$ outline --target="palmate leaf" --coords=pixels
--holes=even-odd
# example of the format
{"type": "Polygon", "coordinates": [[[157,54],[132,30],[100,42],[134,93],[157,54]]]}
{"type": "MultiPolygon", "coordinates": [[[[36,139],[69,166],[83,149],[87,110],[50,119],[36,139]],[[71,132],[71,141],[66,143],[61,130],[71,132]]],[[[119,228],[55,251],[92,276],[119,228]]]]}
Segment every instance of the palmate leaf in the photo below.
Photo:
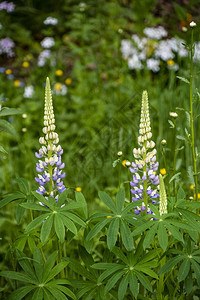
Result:
{"type": "Polygon", "coordinates": [[[79,212],[82,217],[82,214],[85,219],[89,218],[88,217],[88,214],[87,203],[84,196],[81,192],[76,191],[75,194],[76,201],[79,203],[81,203],[84,205],[81,207],[82,208],[78,210],[78,214],[79,212]]]}
{"type": "Polygon", "coordinates": [[[156,222],[147,232],[144,239],[143,244],[144,251],[150,244],[151,244],[154,238],[156,233],[157,233],[159,223],[156,224],[156,222]]]}
{"type": "Polygon", "coordinates": [[[168,245],[168,237],[167,232],[163,224],[162,223],[162,222],[159,223],[158,232],[158,240],[160,245],[164,251],[165,251],[168,245]]]}
{"type": "Polygon", "coordinates": [[[110,218],[106,218],[108,219],[105,219],[97,223],[92,229],[89,233],[86,238],[88,240],[90,240],[95,236],[105,227],[108,222],[110,222],[110,218]]]}
{"type": "Polygon", "coordinates": [[[0,275],[7,278],[20,281],[30,283],[35,283],[35,281],[30,277],[25,274],[19,273],[20,272],[10,271],[2,271],[1,273],[0,271],[0,275]]]}
{"type": "Polygon", "coordinates": [[[127,290],[129,279],[129,274],[127,273],[122,279],[120,282],[118,290],[118,298],[119,300],[123,300],[127,290]]]}
{"type": "Polygon", "coordinates": [[[192,259],[191,260],[192,266],[194,270],[196,277],[199,288],[200,286],[200,266],[197,262],[192,259]]]}
{"type": "Polygon", "coordinates": [[[63,225],[73,233],[74,233],[75,236],[77,233],[77,229],[73,222],[68,218],[61,214],[59,214],[59,216],[63,223],[63,225]]]}
{"type": "Polygon", "coordinates": [[[37,288],[34,293],[31,300],[43,300],[44,290],[43,288],[37,288]]]}
{"type": "Polygon", "coordinates": [[[134,245],[133,243],[133,239],[130,228],[129,227],[126,222],[122,220],[120,225],[120,229],[122,240],[122,241],[124,245],[127,250],[127,251],[131,251],[133,249],[134,245]]]}
{"type": "Polygon", "coordinates": [[[139,292],[139,286],[136,275],[135,274],[132,270],[130,273],[129,271],[129,287],[132,294],[136,299],[139,292]]]}
{"type": "Polygon", "coordinates": [[[8,133],[17,138],[18,136],[13,126],[8,121],[1,119],[0,120],[0,131],[3,131],[8,133]]]}
{"type": "Polygon", "coordinates": [[[65,236],[65,228],[64,223],[62,219],[62,216],[56,213],[54,217],[54,221],[55,231],[58,237],[58,238],[61,242],[62,243],[64,242],[65,236]]]}
{"type": "Polygon", "coordinates": [[[22,193],[20,192],[16,192],[12,194],[7,196],[0,201],[0,208],[4,207],[6,205],[12,201],[15,200],[24,199],[27,197],[22,193]]]}
{"type": "Polygon", "coordinates": [[[29,285],[27,286],[21,287],[16,290],[10,295],[9,299],[12,300],[17,300],[15,299],[19,300],[23,299],[27,294],[33,290],[34,290],[35,287],[31,285],[29,285]]]}
{"type": "Polygon", "coordinates": [[[50,212],[50,209],[39,204],[33,203],[21,203],[20,206],[24,208],[38,211],[43,211],[50,212]]]}
{"type": "Polygon", "coordinates": [[[120,221],[118,217],[111,220],[111,222],[108,228],[107,237],[107,244],[109,249],[112,249],[115,245],[117,240],[119,228],[119,223],[120,221]]]}
{"type": "Polygon", "coordinates": [[[53,214],[51,215],[47,218],[43,224],[41,229],[40,238],[42,243],[46,242],[46,241],[48,238],[51,232],[52,227],[53,223],[54,216],[53,214]]]}
{"type": "Polygon", "coordinates": [[[52,282],[47,284],[47,287],[52,287],[55,291],[56,289],[62,292],[66,295],[71,297],[71,298],[75,300],[77,299],[73,292],[68,288],[64,286],[56,284],[52,281],[52,282]]]}
{"type": "Polygon", "coordinates": [[[117,213],[117,211],[114,203],[111,197],[106,193],[102,191],[101,190],[98,194],[103,203],[112,211],[115,213],[117,213]]]}
{"type": "Polygon", "coordinates": [[[5,116],[9,116],[18,114],[22,114],[23,113],[22,111],[18,109],[12,108],[3,107],[0,112],[0,117],[5,116]]]}
{"type": "Polygon", "coordinates": [[[188,258],[184,260],[180,266],[178,273],[178,281],[180,282],[184,280],[187,276],[190,270],[190,259],[188,258]]]}
{"type": "Polygon", "coordinates": [[[51,280],[63,270],[68,264],[68,262],[67,261],[63,261],[63,262],[58,263],[51,271],[47,277],[46,276],[45,283],[46,283],[50,281],[51,280]]]}
{"type": "Polygon", "coordinates": [[[167,261],[163,267],[159,270],[158,274],[160,274],[160,275],[164,274],[169,271],[171,271],[173,267],[177,265],[180,261],[184,259],[184,255],[179,255],[181,256],[177,256],[167,261]]]}
{"type": "Polygon", "coordinates": [[[117,213],[120,214],[122,213],[122,211],[125,201],[125,190],[123,189],[119,189],[119,190],[116,196],[116,203],[117,213]]]}
{"type": "Polygon", "coordinates": [[[29,224],[28,225],[25,230],[26,233],[30,232],[30,231],[35,229],[40,226],[43,221],[52,214],[50,213],[45,213],[47,214],[43,214],[39,216],[35,219],[29,224]]]}
{"type": "Polygon", "coordinates": [[[79,217],[78,216],[71,212],[65,212],[64,215],[73,221],[81,226],[86,227],[86,225],[84,221],[79,217]]]}
{"type": "Polygon", "coordinates": [[[106,284],[105,289],[105,293],[108,293],[115,285],[118,281],[123,275],[125,273],[124,269],[123,271],[120,271],[116,273],[110,278],[106,284]]]}
{"type": "Polygon", "coordinates": [[[49,256],[44,265],[44,266],[43,270],[42,275],[43,280],[45,283],[55,263],[56,259],[58,256],[58,251],[53,252],[50,256],[49,256]]]}
{"type": "MultiPolygon", "coordinates": [[[[119,270],[121,270],[126,266],[119,264],[109,264],[108,270],[107,268],[99,277],[98,280],[99,284],[100,283],[104,281],[104,280],[112,274],[119,270]]],[[[95,267],[95,265],[92,266],[95,267]]],[[[97,267],[98,269],[98,266],[97,267]]]]}

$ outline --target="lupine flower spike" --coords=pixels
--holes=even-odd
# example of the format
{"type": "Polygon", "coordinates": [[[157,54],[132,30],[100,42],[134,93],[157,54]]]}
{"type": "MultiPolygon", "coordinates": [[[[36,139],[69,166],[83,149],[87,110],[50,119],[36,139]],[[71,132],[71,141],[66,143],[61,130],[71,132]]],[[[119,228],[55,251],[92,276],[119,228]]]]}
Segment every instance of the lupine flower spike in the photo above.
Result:
{"type": "Polygon", "coordinates": [[[142,210],[146,214],[152,214],[152,212],[148,206],[148,200],[151,199],[153,204],[158,202],[154,199],[159,198],[158,190],[159,188],[159,177],[156,173],[159,164],[156,161],[156,154],[155,143],[151,140],[152,136],[150,124],[149,111],[148,96],[147,91],[143,91],[142,98],[142,103],[140,125],[138,141],[139,149],[133,148],[133,154],[135,158],[135,162],[133,162],[130,168],[130,172],[133,173],[133,179],[130,183],[131,187],[131,192],[133,196],[132,201],[143,199],[143,203],[141,207],[137,207],[135,210],[135,214],[140,214],[142,210]]]}
{"type": "Polygon", "coordinates": [[[165,187],[162,175],[160,173],[159,177],[160,185],[160,198],[159,209],[160,215],[167,214],[167,199],[165,187]]]}
{"type": "Polygon", "coordinates": [[[59,140],[58,135],[55,131],[55,122],[50,84],[49,77],[46,81],[45,94],[44,119],[44,125],[43,132],[45,136],[39,138],[39,143],[42,145],[38,152],[35,153],[35,156],[40,160],[36,165],[36,171],[38,172],[38,176],[35,178],[36,182],[40,185],[37,192],[42,195],[48,195],[54,197],[57,201],[59,193],[61,193],[66,189],[64,185],[62,180],[65,176],[65,173],[62,171],[65,166],[65,164],[61,162],[61,155],[63,154],[63,150],[59,144],[58,146],[59,140]]]}

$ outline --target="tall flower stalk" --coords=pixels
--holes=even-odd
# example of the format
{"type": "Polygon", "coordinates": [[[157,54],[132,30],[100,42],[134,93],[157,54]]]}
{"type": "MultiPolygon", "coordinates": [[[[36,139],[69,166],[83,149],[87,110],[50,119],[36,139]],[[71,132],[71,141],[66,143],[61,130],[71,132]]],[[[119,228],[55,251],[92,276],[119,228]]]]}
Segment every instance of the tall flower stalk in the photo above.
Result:
{"type": "Polygon", "coordinates": [[[194,123],[193,104],[193,65],[194,47],[194,29],[196,25],[196,23],[192,22],[190,24],[191,29],[191,34],[190,61],[190,121],[191,139],[191,145],[192,155],[193,165],[194,177],[195,189],[196,199],[198,202],[198,190],[197,171],[197,167],[195,150],[194,137],[194,123]]]}
{"type": "Polygon", "coordinates": [[[36,192],[42,195],[48,195],[54,197],[57,201],[59,193],[61,193],[66,189],[64,185],[62,180],[65,176],[65,173],[63,173],[63,169],[65,165],[61,160],[61,155],[63,154],[63,150],[59,144],[58,146],[59,140],[58,135],[55,131],[56,127],[55,124],[55,120],[53,108],[52,96],[51,91],[49,78],[46,79],[45,95],[44,116],[44,125],[43,130],[44,136],[39,138],[39,143],[42,145],[38,152],[35,153],[35,156],[40,160],[36,165],[36,170],[39,176],[35,177],[36,182],[40,185],[36,192]]]}
{"type": "Polygon", "coordinates": [[[159,210],[160,215],[167,214],[167,199],[165,187],[162,175],[160,174],[159,174],[160,190],[160,195],[159,210]]]}
{"type": "Polygon", "coordinates": [[[151,140],[152,136],[150,124],[149,109],[148,99],[148,95],[147,91],[143,91],[142,98],[142,102],[141,113],[139,134],[138,141],[139,149],[134,148],[133,153],[135,160],[130,167],[130,171],[133,175],[133,179],[130,183],[132,196],[132,201],[141,200],[142,198],[143,202],[142,206],[135,209],[135,213],[140,214],[142,210],[146,216],[146,214],[151,214],[152,212],[148,206],[149,199],[152,199],[152,203],[157,203],[156,198],[159,198],[158,189],[159,181],[159,177],[156,173],[159,164],[156,161],[156,154],[155,143],[151,140]]]}

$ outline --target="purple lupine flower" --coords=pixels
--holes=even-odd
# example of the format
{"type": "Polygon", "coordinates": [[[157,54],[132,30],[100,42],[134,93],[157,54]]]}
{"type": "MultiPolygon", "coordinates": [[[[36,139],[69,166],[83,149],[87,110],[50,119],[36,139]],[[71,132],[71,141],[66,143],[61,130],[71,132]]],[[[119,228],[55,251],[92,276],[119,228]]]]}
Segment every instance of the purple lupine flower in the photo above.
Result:
{"type": "Polygon", "coordinates": [[[39,141],[42,145],[38,152],[35,152],[35,156],[40,160],[36,165],[36,171],[39,173],[35,180],[40,186],[37,191],[39,194],[44,195],[47,193],[49,196],[54,197],[57,202],[58,194],[62,193],[66,189],[64,184],[62,180],[65,176],[62,170],[65,166],[61,159],[61,155],[63,154],[63,150],[60,145],[57,145],[59,141],[58,135],[55,131],[56,126],[54,125],[55,121],[54,116],[52,99],[50,86],[49,79],[47,78],[45,90],[45,97],[44,120],[44,125],[43,132],[45,135],[45,137],[40,137],[39,141]]]}
{"type": "Polygon", "coordinates": [[[143,211],[146,211],[147,214],[152,214],[152,212],[148,206],[149,198],[153,204],[158,203],[155,199],[159,198],[159,192],[158,194],[159,186],[159,176],[155,174],[158,169],[158,162],[156,162],[156,155],[157,151],[154,149],[155,143],[151,139],[152,135],[151,131],[149,114],[148,97],[147,91],[144,91],[142,97],[142,107],[141,112],[140,127],[138,141],[139,147],[138,149],[134,148],[133,150],[133,154],[135,158],[135,162],[132,162],[131,166],[129,169],[133,176],[132,180],[130,183],[132,196],[132,201],[143,200],[142,207],[135,207],[135,214],[139,214],[143,211]]]}
{"type": "Polygon", "coordinates": [[[5,54],[9,57],[13,57],[14,56],[14,52],[13,49],[15,45],[15,43],[9,38],[4,38],[0,40],[0,54],[5,54]]]}
{"type": "Polygon", "coordinates": [[[4,1],[0,3],[0,11],[3,10],[7,10],[5,11],[10,12],[14,11],[15,7],[15,4],[12,2],[11,2],[4,1]]]}

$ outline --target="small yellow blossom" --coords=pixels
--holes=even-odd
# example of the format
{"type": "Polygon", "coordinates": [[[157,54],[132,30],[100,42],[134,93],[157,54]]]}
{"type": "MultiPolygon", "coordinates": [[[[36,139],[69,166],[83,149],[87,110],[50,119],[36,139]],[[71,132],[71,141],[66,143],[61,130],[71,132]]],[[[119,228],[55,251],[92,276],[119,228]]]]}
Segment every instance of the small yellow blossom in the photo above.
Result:
{"type": "Polygon", "coordinates": [[[122,163],[123,166],[126,167],[126,164],[127,160],[123,160],[122,163]]]}
{"type": "Polygon", "coordinates": [[[56,70],[56,76],[62,76],[63,75],[63,71],[59,69],[60,70],[56,70]]]}
{"type": "MultiPolygon", "coordinates": [[[[200,193],[198,193],[198,199],[200,199],[200,193]]],[[[196,199],[196,194],[194,194],[194,199],[196,199]]]]}
{"type": "Polygon", "coordinates": [[[190,185],[190,189],[194,190],[192,189],[194,189],[194,185],[190,185]]]}
{"type": "Polygon", "coordinates": [[[14,86],[17,87],[21,86],[20,85],[20,81],[19,80],[15,80],[14,82],[14,86]]]}
{"type": "Polygon", "coordinates": [[[107,216],[107,218],[111,218],[113,216],[107,216]]]}
{"type": "Polygon", "coordinates": [[[22,67],[27,68],[29,67],[29,62],[25,61],[24,61],[22,65],[22,67]]]}
{"type": "Polygon", "coordinates": [[[163,168],[161,170],[160,168],[160,172],[162,175],[166,175],[166,170],[167,169],[163,168]]]}
{"type": "Polygon", "coordinates": [[[60,83],[56,83],[54,86],[55,89],[57,90],[61,90],[62,86],[60,83]]]}
{"type": "Polygon", "coordinates": [[[78,192],[81,192],[82,190],[82,188],[80,187],[76,187],[76,189],[74,189],[78,192]]]}
{"type": "Polygon", "coordinates": [[[8,75],[12,74],[12,70],[10,69],[8,69],[4,72],[8,75]]]}
{"type": "Polygon", "coordinates": [[[70,78],[66,78],[65,83],[66,85],[70,85],[72,83],[72,79],[70,78]]]}
{"type": "Polygon", "coordinates": [[[176,63],[172,60],[167,60],[167,64],[170,66],[175,64],[176,63]]]}

